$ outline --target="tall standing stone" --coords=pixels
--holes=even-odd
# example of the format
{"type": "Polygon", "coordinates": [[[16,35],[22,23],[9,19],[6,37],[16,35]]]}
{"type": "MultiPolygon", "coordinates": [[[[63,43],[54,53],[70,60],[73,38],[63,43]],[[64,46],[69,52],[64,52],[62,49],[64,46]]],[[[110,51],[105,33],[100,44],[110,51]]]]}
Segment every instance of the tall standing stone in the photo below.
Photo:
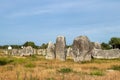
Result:
{"type": "Polygon", "coordinates": [[[56,58],[62,61],[65,61],[66,59],[66,41],[64,36],[58,36],[56,40],[56,48],[55,52],[56,54],[56,58]]]}
{"type": "Polygon", "coordinates": [[[48,43],[47,52],[46,59],[55,59],[55,45],[51,42],[48,43]]]}
{"type": "Polygon", "coordinates": [[[91,59],[92,51],[93,47],[91,42],[90,41],[87,36],[80,36],[76,38],[75,38],[73,42],[73,57],[75,62],[88,61],[92,60],[91,59]]]}

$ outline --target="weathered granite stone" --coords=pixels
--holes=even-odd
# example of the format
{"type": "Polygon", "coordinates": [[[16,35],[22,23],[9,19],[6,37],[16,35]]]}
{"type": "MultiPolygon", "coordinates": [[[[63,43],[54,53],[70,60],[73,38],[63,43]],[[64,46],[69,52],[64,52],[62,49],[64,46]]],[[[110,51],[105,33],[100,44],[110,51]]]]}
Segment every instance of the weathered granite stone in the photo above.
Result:
{"type": "Polygon", "coordinates": [[[94,58],[103,59],[111,59],[120,58],[120,50],[118,49],[105,50],[99,49],[94,49],[94,53],[92,53],[92,57],[94,58]]]}
{"type": "Polygon", "coordinates": [[[66,59],[66,41],[64,36],[58,36],[56,40],[56,50],[55,51],[56,55],[56,59],[58,59],[62,61],[65,61],[66,59]]]}
{"type": "Polygon", "coordinates": [[[45,49],[37,49],[37,51],[36,51],[38,55],[46,56],[47,52],[47,50],[45,49]]]}
{"type": "Polygon", "coordinates": [[[12,49],[12,55],[15,56],[20,55],[19,50],[20,49],[12,49]]]}
{"type": "Polygon", "coordinates": [[[55,59],[55,45],[51,42],[48,43],[47,52],[46,59],[55,59]]]}
{"type": "Polygon", "coordinates": [[[36,54],[37,54],[37,49],[33,49],[33,53],[36,54]]]}
{"type": "Polygon", "coordinates": [[[84,36],[80,36],[76,38],[75,38],[73,42],[73,58],[75,62],[88,61],[92,60],[91,59],[91,56],[93,48],[92,44],[88,38],[89,37],[84,36]]]}
{"type": "Polygon", "coordinates": [[[8,50],[2,49],[0,49],[0,56],[3,56],[8,55],[8,50]]]}
{"type": "Polygon", "coordinates": [[[93,42],[93,45],[95,49],[102,49],[101,46],[101,44],[97,42],[93,42]]]}
{"type": "Polygon", "coordinates": [[[29,56],[34,54],[34,51],[32,47],[30,46],[26,47],[25,46],[22,50],[21,48],[20,54],[21,52],[21,56],[29,56]]]}
{"type": "Polygon", "coordinates": [[[67,50],[67,55],[68,57],[72,57],[73,54],[72,49],[70,46],[67,50]]]}

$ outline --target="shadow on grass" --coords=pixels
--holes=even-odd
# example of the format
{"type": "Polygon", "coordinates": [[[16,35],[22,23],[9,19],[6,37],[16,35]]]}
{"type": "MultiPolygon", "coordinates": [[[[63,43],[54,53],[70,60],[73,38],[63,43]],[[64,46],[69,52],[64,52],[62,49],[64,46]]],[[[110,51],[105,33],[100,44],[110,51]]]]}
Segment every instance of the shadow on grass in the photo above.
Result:
{"type": "Polygon", "coordinates": [[[13,62],[15,60],[7,58],[6,58],[2,57],[4,58],[0,58],[0,66],[8,64],[13,62]]]}

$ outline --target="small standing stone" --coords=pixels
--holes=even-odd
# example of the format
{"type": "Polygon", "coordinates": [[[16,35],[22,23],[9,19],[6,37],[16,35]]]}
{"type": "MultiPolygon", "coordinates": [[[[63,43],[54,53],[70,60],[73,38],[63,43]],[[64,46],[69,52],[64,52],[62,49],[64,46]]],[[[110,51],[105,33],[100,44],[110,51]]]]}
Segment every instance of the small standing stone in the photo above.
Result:
{"type": "Polygon", "coordinates": [[[67,57],[71,57],[73,53],[72,50],[72,48],[70,46],[67,50],[67,57]]]}
{"type": "Polygon", "coordinates": [[[56,58],[62,61],[65,61],[66,59],[66,41],[64,36],[58,36],[56,40],[56,48],[55,52],[56,54],[56,58]]]}
{"type": "Polygon", "coordinates": [[[48,43],[47,52],[46,59],[55,59],[55,45],[51,42],[48,43]]]}
{"type": "Polygon", "coordinates": [[[21,56],[29,56],[34,54],[34,51],[32,47],[30,46],[26,47],[25,46],[22,50],[21,48],[21,56]]]}

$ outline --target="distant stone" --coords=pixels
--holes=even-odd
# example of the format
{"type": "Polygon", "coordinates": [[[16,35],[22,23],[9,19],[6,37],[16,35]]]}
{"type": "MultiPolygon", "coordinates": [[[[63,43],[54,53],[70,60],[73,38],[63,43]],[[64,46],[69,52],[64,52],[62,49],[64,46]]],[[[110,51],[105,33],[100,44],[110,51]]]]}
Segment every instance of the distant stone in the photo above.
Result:
{"type": "Polygon", "coordinates": [[[62,61],[65,61],[66,59],[66,41],[64,36],[58,36],[56,40],[56,48],[55,52],[56,54],[56,58],[62,61]]]}
{"type": "Polygon", "coordinates": [[[113,59],[120,58],[120,50],[118,49],[105,50],[99,49],[94,49],[94,53],[92,55],[93,58],[104,59],[113,59]]]}
{"type": "Polygon", "coordinates": [[[72,48],[70,46],[67,50],[67,55],[68,57],[72,57],[73,51],[72,53],[72,48]]]}
{"type": "Polygon", "coordinates": [[[102,49],[101,46],[101,44],[97,42],[93,42],[93,45],[95,49],[102,49]]]}
{"type": "Polygon", "coordinates": [[[55,59],[55,45],[51,42],[48,43],[47,52],[46,59],[55,59]]]}
{"type": "Polygon", "coordinates": [[[36,52],[37,56],[38,55],[46,56],[47,52],[47,50],[45,49],[37,49],[36,52]]]}
{"type": "Polygon", "coordinates": [[[75,62],[88,61],[92,60],[91,59],[91,56],[93,48],[92,44],[88,38],[87,36],[80,36],[76,38],[75,38],[73,42],[73,58],[75,62]]]}
{"type": "Polygon", "coordinates": [[[20,54],[21,52],[21,56],[30,56],[34,54],[34,49],[30,46],[26,47],[25,46],[22,50],[21,48],[20,54]]]}
{"type": "Polygon", "coordinates": [[[19,50],[20,49],[12,49],[12,55],[15,56],[19,56],[20,55],[19,50]]]}

